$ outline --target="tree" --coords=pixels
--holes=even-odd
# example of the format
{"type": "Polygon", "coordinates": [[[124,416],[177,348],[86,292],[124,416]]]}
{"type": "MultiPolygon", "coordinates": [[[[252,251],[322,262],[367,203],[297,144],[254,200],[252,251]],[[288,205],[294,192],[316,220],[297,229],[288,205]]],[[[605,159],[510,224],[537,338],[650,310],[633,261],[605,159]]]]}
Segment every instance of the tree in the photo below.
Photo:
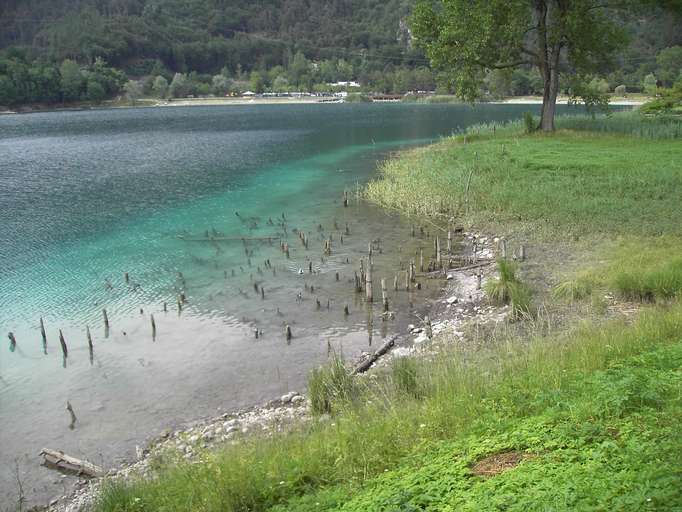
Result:
{"type": "Polygon", "coordinates": [[[627,41],[624,29],[613,21],[608,8],[599,0],[419,0],[412,21],[413,32],[418,44],[423,47],[434,66],[446,69],[453,75],[458,95],[469,100],[476,99],[486,71],[518,68],[524,66],[534,66],[541,74],[543,86],[543,99],[540,127],[543,131],[553,131],[560,75],[566,71],[579,78],[604,69],[610,65],[616,51],[627,41]]]}
{"type": "Polygon", "coordinates": [[[255,71],[250,74],[250,86],[252,91],[259,94],[263,92],[265,87],[265,83],[262,74],[255,71]]]}
{"type": "Polygon", "coordinates": [[[168,86],[169,88],[168,82],[164,77],[159,75],[155,78],[153,83],[152,90],[153,94],[160,98],[166,98],[168,91],[168,86]]]}
{"type": "Polygon", "coordinates": [[[60,66],[60,86],[63,100],[68,101],[74,101],[80,99],[84,80],[81,70],[77,63],[69,59],[65,59],[60,66]]]}
{"type": "Polygon", "coordinates": [[[139,81],[130,80],[125,84],[124,89],[126,97],[133,106],[135,103],[142,95],[142,85],[139,81]]]}
{"type": "Polygon", "coordinates": [[[656,57],[657,66],[658,64],[660,78],[668,85],[672,85],[679,77],[682,70],[682,46],[674,46],[661,50],[656,57]]]}
{"type": "Polygon", "coordinates": [[[647,94],[651,95],[655,95],[657,91],[657,83],[658,81],[656,77],[652,72],[644,77],[642,84],[644,90],[647,94]]]}
{"type": "Polygon", "coordinates": [[[90,79],[87,83],[85,94],[85,100],[91,101],[95,103],[99,103],[106,98],[106,92],[104,88],[99,81],[94,79],[90,79]]]}
{"type": "Polygon", "coordinates": [[[211,91],[215,94],[221,96],[223,96],[230,92],[232,84],[231,85],[231,80],[224,75],[220,74],[212,77],[211,91]]]}
{"type": "Polygon", "coordinates": [[[291,83],[299,85],[304,81],[304,77],[309,71],[310,64],[303,53],[299,51],[295,55],[292,62],[290,62],[289,67],[289,75],[291,83]]]}
{"type": "Polygon", "coordinates": [[[281,93],[287,92],[289,87],[289,83],[287,78],[283,75],[278,75],[274,80],[272,84],[272,88],[274,92],[281,93]]]}
{"type": "Polygon", "coordinates": [[[169,95],[175,98],[188,96],[189,92],[189,86],[186,74],[176,73],[169,87],[169,95]]]}

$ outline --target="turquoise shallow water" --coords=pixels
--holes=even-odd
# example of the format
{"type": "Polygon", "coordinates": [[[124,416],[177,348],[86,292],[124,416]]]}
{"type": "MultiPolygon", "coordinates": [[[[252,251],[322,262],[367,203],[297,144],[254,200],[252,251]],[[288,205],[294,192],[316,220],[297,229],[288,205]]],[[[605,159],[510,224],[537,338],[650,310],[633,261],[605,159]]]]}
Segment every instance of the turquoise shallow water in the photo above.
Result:
{"type": "Polygon", "coordinates": [[[250,404],[303,385],[307,369],[325,359],[327,341],[354,357],[375,339],[405,323],[438,292],[427,285],[421,293],[392,294],[391,303],[398,314],[395,322],[384,322],[353,293],[350,282],[369,241],[378,240],[383,253],[376,255],[376,276],[390,281],[419,246],[429,247],[430,241],[409,238],[409,220],[352,200],[349,209],[340,205],[343,188],[353,191],[373,175],[378,161],[397,149],[434,140],[475,122],[516,118],[529,106],[387,105],[274,106],[136,109],[0,117],[0,331],[16,333],[17,350],[0,352],[0,494],[7,502],[15,492],[12,460],[18,461],[33,501],[61,492],[61,480],[38,466],[36,453],[45,445],[111,465],[117,453],[132,454],[134,446],[166,426],[250,404]],[[280,237],[272,242],[188,242],[178,236],[206,238],[210,237],[280,237]],[[65,400],[72,402],[80,420],[75,431],[69,431],[65,400]],[[56,337],[61,328],[69,346],[69,357],[64,365],[56,337]],[[290,346],[283,342],[282,324],[292,324],[296,336],[290,346]],[[90,359],[84,333],[86,324],[91,328],[96,346],[90,359]],[[322,246],[329,234],[335,239],[332,255],[323,259],[322,246]],[[48,335],[47,351],[42,349],[39,317],[44,317],[48,335]],[[107,307],[112,329],[104,335],[101,309],[107,307]],[[294,231],[299,229],[309,234],[309,249],[302,247],[294,231]],[[189,300],[178,316],[175,300],[182,291],[189,300]],[[279,249],[279,240],[288,241],[292,252],[288,260],[279,249]],[[149,313],[156,314],[157,339],[151,337],[149,313]],[[254,282],[265,289],[265,301],[253,288],[254,282]],[[265,336],[255,343],[253,329],[263,330],[265,336]],[[347,303],[353,314],[347,319],[340,312],[347,303]],[[347,222],[352,234],[339,242],[347,222]],[[279,222],[285,214],[287,233],[279,222]],[[325,307],[316,311],[316,299],[325,307]]]}

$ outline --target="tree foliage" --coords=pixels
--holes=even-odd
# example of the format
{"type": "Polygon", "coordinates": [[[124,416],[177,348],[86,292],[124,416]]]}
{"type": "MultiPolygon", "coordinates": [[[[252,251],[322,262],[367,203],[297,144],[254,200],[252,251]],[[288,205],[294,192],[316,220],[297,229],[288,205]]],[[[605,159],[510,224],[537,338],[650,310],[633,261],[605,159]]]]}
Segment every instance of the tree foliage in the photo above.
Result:
{"type": "Polygon", "coordinates": [[[424,49],[434,65],[447,70],[452,74],[458,92],[463,98],[470,99],[477,97],[486,71],[510,69],[523,66],[536,68],[543,79],[543,105],[541,125],[544,130],[553,130],[556,99],[559,90],[561,74],[570,71],[573,76],[578,78],[602,71],[613,65],[617,50],[625,46],[626,34],[624,26],[614,20],[608,7],[597,0],[425,0],[418,2],[413,19],[413,29],[418,42],[424,49]]]}

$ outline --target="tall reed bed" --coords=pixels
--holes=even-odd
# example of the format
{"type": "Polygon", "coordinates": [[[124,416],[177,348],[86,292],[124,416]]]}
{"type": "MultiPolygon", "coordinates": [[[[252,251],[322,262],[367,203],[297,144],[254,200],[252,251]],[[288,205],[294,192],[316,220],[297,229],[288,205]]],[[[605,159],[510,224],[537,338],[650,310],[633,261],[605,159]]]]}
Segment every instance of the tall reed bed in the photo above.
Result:
{"type": "Polygon", "coordinates": [[[587,116],[583,115],[573,115],[559,116],[556,121],[556,128],[563,129],[622,134],[656,140],[682,139],[682,118],[678,116],[644,116],[637,111],[615,112],[610,115],[587,116]]]}

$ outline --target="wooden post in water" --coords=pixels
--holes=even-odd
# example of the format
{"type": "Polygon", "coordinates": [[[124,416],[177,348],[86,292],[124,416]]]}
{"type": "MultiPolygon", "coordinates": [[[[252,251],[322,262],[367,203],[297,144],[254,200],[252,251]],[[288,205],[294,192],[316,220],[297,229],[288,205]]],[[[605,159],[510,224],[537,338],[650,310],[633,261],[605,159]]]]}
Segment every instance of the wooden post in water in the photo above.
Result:
{"type": "Polygon", "coordinates": [[[394,291],[398,292],[398,277],[397,273],[394,277],[394,281],[393,285],[394,287],[394,291]]]}
{"type": "Polygon", "coordinates": [[[71,422],[68,429],[72,430],[75,428],[75,424],[77,420],[77,419],[72,406],[68,400],[67,403],[66,409],[70,414],[71,422]]]}
{"type": "Polygon", "coordinates": [[[423,252],[423,250],[420,246],[419,253],[419,259],[420,263],[419,264],[420,272],[424,272],[423,252]]]}
{"type": "Polygon", "coordinates": [[[389,309],[389,303],[387,294],[386,281],[385,279],[381,279],[382,299],[384,310],[384,311],[388,311],[389,309]]]}
{"type": "Polygon", "coordinates": [[[152,332],[152,336],[154,340],[156,336],[156,326],[154,316],[155,315],[151,314],[150,317],[152,332]]]}
{"type": "Polygon", "coordinates": [[[60,328],[59,333],[59,339],[63,354],[64,358],[68,357],[68,352],[66,343],[62,333],[62,331],[60,328]]]}
{"type": "Polygon", "coordinates": [[[440,269],[442,268],[441,251],[440,240],[438,236],[436,238],[436,258],[437,268],[440,269]]]}
{"type": "Polygon", "coordinates": [[[405,290],[408,291],[409,291],[410,287],[410,270],[406,270],[408,271],[405,271],[405,290]]]}
{"type": "Polygon", "coordinates": [[[448,229],[447,238],[447,249],[448,255],[451,255],[452,253],[452,230],[450,229],[448,229]]]}
{"type": "Polygon", "coordinates": [[[86,326],[86,336],[89,349],[92,353],[93,347],[93,343],[89,326],[86,326]]]}
{"type": "Polygon", "coordinates": [[[368,302],[373,302],[372,276],[372,266],[371,261],[368,265],[366,275],[366,297],[368,302]]]}
{"type": "Polygon", "coordinates": [[[109,328],[109,321],[106,309],[104,309],[102,310],[103,314],[103,318],[105,329],[108,330],[109,328]]]}
{"type": "Polygon", "coordinates": [[[292,338],[292,331],[289,325],[287,323],[285,326],[285,336],[287,341],[290,341],[292,338]]]}
{"type": "Polygon", "coordinates": [[[44,318],[40,317],[40,329],[42,338],[43,346],[45,347],[47,343],[46,333],[43,319],[44,318]]]}
{"type": "Polygon", "coordinates": [[[335,275],[335,279],[337,282],[340,281],[340,277],[339,272],[336,272],[335,275]]]}
{"type": "Polygon", "coordinates": [[[126,272],[124,273],[124,277],[126,284],[129,284],[129,274],[130,273],[126,272]]]}
{"type": "Polygon", "coordinates": [[[345,304],[344,307],[344,316],[349,316],[350,312],[349,313],[349,308],[348,304],[345,304]]]}
{"type": "Polygon", "coordinates": [[[16,344],[16,339],[14,334],[12,333],[14,332],[9,332],[8,335],[8,337],[10,341],[10,351],[14,352],[17,342],[16,344]]]}

